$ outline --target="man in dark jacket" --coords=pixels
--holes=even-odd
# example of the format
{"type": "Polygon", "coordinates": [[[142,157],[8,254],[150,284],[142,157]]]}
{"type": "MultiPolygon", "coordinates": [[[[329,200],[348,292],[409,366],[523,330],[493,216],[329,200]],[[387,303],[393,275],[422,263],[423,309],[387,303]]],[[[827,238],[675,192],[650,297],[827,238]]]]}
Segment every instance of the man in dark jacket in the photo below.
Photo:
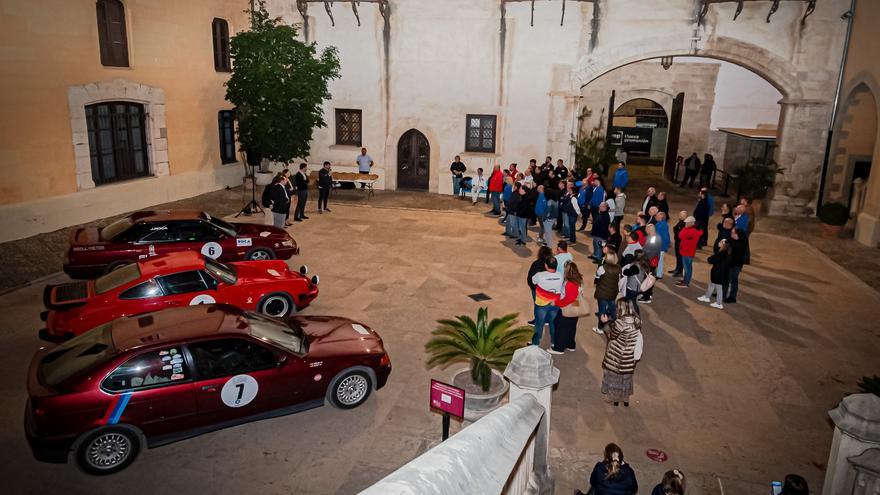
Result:
{"type": "Polygon", "coordinates": [[[701,168],[701,163],[695,151],[690,157],[685,160],[684,165],[685,166],[684,177],[679,187],[684,187],[689,181],[688,187],[693,187],[696,178],[701,168]]]}
{"type": "Polygon", "coordinates": [[[737,303],[736,299],[738,291],[739,276],[742,269],[745,264],[749,264],[749,243],[746,231],[736,228],[731,233],[730,244],[731,242],[731,251],[729,269],[728,285],[724,288],[726,296],[724,300],[725,303],[737,303]]]}
{"type": "Polygon", "coordinates": [[[305,215],[305,207],[308,196],[308,189],[309,179],[307,173],[307,163],[301,163],[297,172],[294,177],[297,200],[297,203],[294,216],[294,221],[301,221],[310,218],[305,215]]]}
{"type": "Polygon", "coordinates": [[[325,161],[322,168],[319,172],[318,177],[319,200],[318,203],[318,213],[331,212],[327,206],[331,189],[332,189],[332,177],[331,164],[329,161],[325,161]]]}
{"type": "Polygon", "coordinates": [[[607,203],[603,202],[599,204],[597,213],[594,219],[591,231],[593,246],[593,253],[590,257],[596,263],[602,262],[603,257],[603,253],[602,249],[609,236],[610,215],[608,213],[608,208],[607,203]]]}
{"type": "Polygon", "coordinates": [[[717,168],[716,164],[712,155],[710,154],[704,154],[704,160],[700,168],[700,187],[709,187],[711,183],[712,174],[713,175],[717,168]]]}
{"type": "Polygon", "coordinates": [[[290,199],[287,186],[288,179],[280,175],[274,178],[272,184],[268,186],[269,190],[268,198],[271,205],[271,209],[273,216],[273,226],[284,229],[287,216],[290,206],[290,199]]]}
{"type": "Polygon", "coordinates": [[[534,217],[534,207],[529,197],[527,196],[529,192],[528,188],[520,187],[518,191],[514,191],[514,194],[519,194],[519,200],[515,210],[518,232],[519,235],[516,244],[519,245],[525,245],[527,240],[527,226],[530,218],[534,217]]]}
{"type": "Polygon", "coordinates": [[[467,167],[462,163],[459,155],[456,155],[454,160],[450,166],[450,171],[452,175],[453,190],[453,194],[458,197],[464,197],[460,184],[461,179],[463,178],[463,173],[467,171],[467,167]]]}
{"type": "Polygon", "coordinates": [[[681,231],[685,226],[685,220],[688,216],[686,211],[680,211],[678,222],[673,226],[674,244],[674,248],[676,260],[676,264],[674,270],[670,271],[669,273],[674,276],[681,276],[683,267],[680,249],[680,239],[679,235],[681,231]]]}
{"type": "Polygon", "coordinates": [[[696,228],[703,231],[697,246],[698,250],[707,244],[708,236],[708,224],[710,216],[710,209],[706,192],[700,191],[698,197],[698,201],[692,214],[696,221],[696,228]]]}

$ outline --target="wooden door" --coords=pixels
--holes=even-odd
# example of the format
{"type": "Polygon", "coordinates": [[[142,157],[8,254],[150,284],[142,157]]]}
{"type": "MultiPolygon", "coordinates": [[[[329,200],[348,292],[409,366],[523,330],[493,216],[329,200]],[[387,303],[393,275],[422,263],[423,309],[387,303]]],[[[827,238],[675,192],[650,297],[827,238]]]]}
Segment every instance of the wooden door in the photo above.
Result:
{"type": "Polygon", "coordinates": [[[398,175],[398,188],[428,190],[430,169],[429,165],[430,149],[427,139],[421,132],[412,129],[403,134],[398,143],[397,165],[398,175]]]}
{"type": "Polygon", "coordinates": [[[684,93],[678,93],[673,101],[668,131],[665,162],[664,165],[664,174],[668,180],[673,180],[675,173],[676,161],[679,150],[679,144],[684,97],[684,93]]]}

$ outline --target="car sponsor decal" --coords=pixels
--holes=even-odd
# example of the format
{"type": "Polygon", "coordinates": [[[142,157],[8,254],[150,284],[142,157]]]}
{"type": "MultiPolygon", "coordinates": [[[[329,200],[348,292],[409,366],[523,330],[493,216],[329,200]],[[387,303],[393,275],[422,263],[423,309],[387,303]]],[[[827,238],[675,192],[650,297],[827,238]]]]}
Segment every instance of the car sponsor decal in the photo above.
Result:
{"type": "Polygon", "coordinates": [[[252,239],[250,238],[238,238],[237,237],[236,242],[237,247],[243,247],[252,246],[252,239]]]}
{"type": "Polygon", "coordinates": [[[201,254],[210,258],[215,259],[219,258],[222,254],[222,249],[221,245],[216,242],[208,242],[203,245],[201,249],[201,254]]]}
{"type": "Polygon", "coordinates": [[[101,245],[100,245],[95,246],[75,247],[73,249],[74,252],[93,251],[98,251],[105,250],[105,246],[101,245]]]}
{"type": "Polygon", "coordinates": [[[369,335],[369,331],[366,328],[359,324],[352,324],[352,328],[359,333],[363,335],[369,335]]]}
{"type": "Polygon", "coordinates": [[[217,301],[211,296],[207,294],[203,294],[194,297],[189,303],[189,305],[211,304],[217,301]]]}
{"type": "Polygon", "coordinates": [[[115,397],[101,421],[101,424],[106,425],[112,425],[117,424],[131,397],[132,393],[125,393],[115,397]]]}
{"type": "Polygon", "coordinates": [[[259,234],[260,237],[267,237],[271,235],[271,232],[265,231],[264,231],[259,234]]]}
{"type": "Polygon", "coordinates": [[[267,272],[268,274],[276,277],[280,277],[281,275],[279,272],[273,269],[268,269],[267,272]]]}
{"type": "Polygon", "coordinates": [[[320,374],[316,374],[313,379],[314,379],[315,383],[316,382],[320,381],[322,379],[322,375],[320,374]]]}
{"type": "Polygon", "coordinates": [[[250,375],[243,374],[237,375],[229,379],[223,386],[221,390],[221,400],[226,406],[235,408],[244,406],[250,403],[257,395],[259,388],[258,382],[250,375]]]}

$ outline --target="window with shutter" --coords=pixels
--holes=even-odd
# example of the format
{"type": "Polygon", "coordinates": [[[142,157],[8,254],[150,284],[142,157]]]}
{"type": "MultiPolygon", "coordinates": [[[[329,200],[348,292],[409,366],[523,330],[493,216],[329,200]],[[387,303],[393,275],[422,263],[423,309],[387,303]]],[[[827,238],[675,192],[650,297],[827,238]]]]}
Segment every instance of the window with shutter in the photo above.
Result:
{"type": "Polygon", "coordinates": [[[98,0],[96,4],[100,54],[102,65],[112,67],[128,67],[129,63],[124,4],[118,0],[98,0]]]}
{"type": "Polygon", "coordinates": [[[494,153],[496,145],[496,124],[497,118],[493,115],[476,115],[468,114],[466,118],[466,134],[465,151],[470,152],[481,152],[494,153]]]}
{"type": "Polygon", "coordinates": [[[94,104],[85,107],[92,172],[92,176],[96,185],[130,179],[149,175],[147,155],[146,126],[144,105],[128,102],[120,101],[94,104]]]}
{"type": "Polygon", "coordinates": [[[229,33],[228,24],[226,20],[219,18],[215,18],[212,23],[214,63],[215,70],[219,72],[231,72],[231,66],[229,48],[229,33]]]}
{"type": "Polygon", "coordinates": [[[336,144],[340,145],[361,146],[362,140],[362,111],[351,109],[336,109],[335,113],[336,119],[336,144]]]}
{"type": "Polygon", "coordinates": [[[235,150],[234,123],[234,113],[230,110],[225,110],[218,113],[219,135],[220,151],[221,161],[223,164],[232,163],[237,161],[235,150]]]}

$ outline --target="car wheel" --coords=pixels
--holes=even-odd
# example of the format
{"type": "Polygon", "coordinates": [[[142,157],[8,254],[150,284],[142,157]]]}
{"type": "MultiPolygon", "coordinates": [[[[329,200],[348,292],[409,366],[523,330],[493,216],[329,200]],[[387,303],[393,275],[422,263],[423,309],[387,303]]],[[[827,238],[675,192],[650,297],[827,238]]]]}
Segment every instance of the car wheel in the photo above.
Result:
{"type": "Polygon", "coordinates": [[[369,396],[372,390],[372,383],[370,378],[366,372],[361,370],[351,369],[340,373],[332,382],[327,392],[327,397],[333,406],[342,409],[351,409],[357,407],[365,402],[369,396]]]}
{"type": "Polygon", "coordinates": [[[293,310],[293,304],[289,295],[284,293],[273,293],[264,297],[261,301],[257,309],[262,313],[272,317],[281,318],[289,315],[293,310]]]}
{"type": "Polygon", "coordinates": [[[120,262],[115,262],[107,266],[104,271],[105,274],[115,271],[124,267],[133,263],[129,261],[118,261],[120,262]]]}
{"type": "Polygon", "coordinates": [[[246,258],[248,260],[270,260],[275,259],[275,255],[271,250],[263,248],[257,248],[253,249],[247,253],[246,258]]]}
{"type": "Polygon", "coordinates": [[[77,453],[77,461],[81,468],[88,473],[96,475],[107,475],[120,471],[132,463],[138,455],[140,448],[138,438],[131,432],[122,428],[115,427],[102,429],[91,434],[81,443],[77,453]]]}

